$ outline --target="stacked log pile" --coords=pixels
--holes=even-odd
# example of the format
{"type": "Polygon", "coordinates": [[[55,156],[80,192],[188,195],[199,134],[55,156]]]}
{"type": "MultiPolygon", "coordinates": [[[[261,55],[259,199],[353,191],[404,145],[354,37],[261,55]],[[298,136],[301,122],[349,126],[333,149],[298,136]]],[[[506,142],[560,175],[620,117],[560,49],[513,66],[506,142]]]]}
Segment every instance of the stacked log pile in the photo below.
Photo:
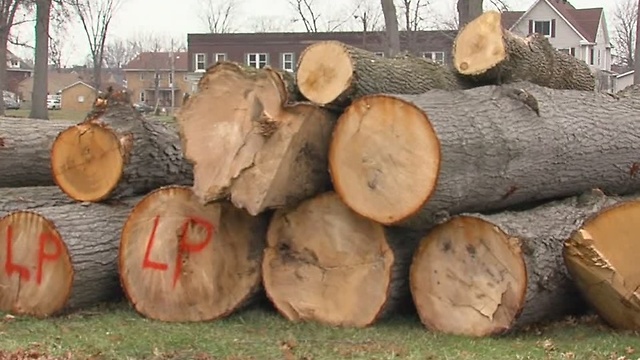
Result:
{"type": "Polygon", "coordinates": [[[409,55],[387,58],[333,40],[314,43],[301,54],[295,76],[268,67],[259,69],[222,61],[207,69],[193,94],[177,113],[178,130],[140,116],[123,93],[110,93],[98,99],[84,122],[63,128],[53,123],[30,142],[17,146],[15,125],[0,125],[0,157],[10,143],[10,156],[21,156],[21,146],[39,149],[31,164],[0,158],[0,165],[36,182],[0,180],[0,184],[41,187],[0,190],[0,243],[5,270],[0,275],[0,310],[44,316],[123,294],[141,315],[164,321],[201,321],[219,319],[243,308],[264,293],[281,315],[292,321],[314,321],[333,326],[365,327],[413,304],[424,326],[434,331],[473,336],[491,336],[592,308],[614,327],[640,329],[638,282],[632,259],[640,207],[639,123],[634,116],[640,108],[640,91],[628,90],[623,97],[595,92],[595,79],[586,63],[554,49],[546,38],[534,35],[523,38],[502,28],[499,12],[487,12],[465,26],[455,38],[452,68],[409,55]],[[50,147],[50,159],[42,155],[50,147]]]}

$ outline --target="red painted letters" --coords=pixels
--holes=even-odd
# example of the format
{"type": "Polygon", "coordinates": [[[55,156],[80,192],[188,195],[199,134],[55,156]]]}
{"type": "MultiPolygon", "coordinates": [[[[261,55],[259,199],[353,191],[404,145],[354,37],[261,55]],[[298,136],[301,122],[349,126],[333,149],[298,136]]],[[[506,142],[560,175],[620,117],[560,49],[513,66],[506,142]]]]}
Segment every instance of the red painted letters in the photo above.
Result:
{"type": "Polygon", "coordinates": [[[14,272],[18,273],[21,280],[28,281],[30,280],[30,273],[28,269],[24,266],[13,263],[13,229],[11,225],[7,226],[6,241],[6,252],[5,269],[7,276],[11,276],[14,272]]]}
{"type": "Polygon", "coordinates": [[[62,254],[62,242],[58,237],[53,234],[49,233],[44,233],[40,235],[39,244],[39,249],[38,253],[37,264],[36,281],[38,285],[41,284],[43,272],[43,265],[45,260],[52,261],[58,260],[62,254]],[[45,249],[47,242],[52,243],[55,247],[54,253],[47,253],[45,249]]]}
{"type": "Polygon", "coordinates": [[[159,224],[159,215],[154,218],[154,223],[150,237],[148,241],[142,265],[143,269],[145,268],[149,268],[163,271],[168,269],[168,265],[164,263],[155,262],[149,259],[150,257],[151,250],[153,246],[155,239],[157,228],[159,224]]]}

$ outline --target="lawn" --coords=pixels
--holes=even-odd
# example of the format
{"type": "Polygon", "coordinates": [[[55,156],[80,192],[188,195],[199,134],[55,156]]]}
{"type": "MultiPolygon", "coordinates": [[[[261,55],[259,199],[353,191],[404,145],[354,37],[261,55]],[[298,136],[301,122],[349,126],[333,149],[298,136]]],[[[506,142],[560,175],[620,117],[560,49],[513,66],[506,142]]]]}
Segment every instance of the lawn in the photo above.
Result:
{"type": "Polygon", "coordinates": [[[501,337],[477,339],[430,333],[423,328],[418,319],[410,315],[397,316],[366,329],[334,328],[311,323],[289,323],[270,308],[262,305],[254,306],[219,321],[194,323],[165,323],[146,319],[140,316],[125,303],[105,305],[64,316],[42,320],[4,315],[0,323],[0,348],[8,353],[0,353],[0,359],[36,359],[38,354],[50,354],[62,359],[226,359],[230,360],[253,359],[328,359],[453,359],[467,360],[484,359],[498,360],[537,359],[600,359],[627,360],[640,358],[634,351],[640,348],[640,338],[635,333],[611,331],[594,316],[571,319],[501,337]]]}
{"type": "MultiPolygon", "coordinates": [[[[80,122],[84,120],[88,112],[83,112],[64,110],[49,110],[49,119],[54,120],[68,120],[71,122],[76,123],[80,122]]],[[[26,109],[12,110],[6,110],[6,116],[11,117],[28,118],[30,110],[25,108],[26,109]]],[[[158,120],[164,122],[170,122],[174,121],[172,116],[164,116],[144,115],[148,118],[154,120],[158,120]]]]}

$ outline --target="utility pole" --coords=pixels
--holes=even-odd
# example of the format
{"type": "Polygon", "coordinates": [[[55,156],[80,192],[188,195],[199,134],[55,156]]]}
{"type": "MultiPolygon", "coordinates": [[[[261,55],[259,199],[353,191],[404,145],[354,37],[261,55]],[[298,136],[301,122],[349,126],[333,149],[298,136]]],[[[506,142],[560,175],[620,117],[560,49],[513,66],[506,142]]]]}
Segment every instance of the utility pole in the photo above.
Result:
{"type": "Polygon", "coordinates": [[[171,57],[170,62],[171,70],[170,68],[171,74],[171,81],[170,85],[171,97],[171,115],[173,116],[175,112],[175,79],[175,61],[174,44],[174,40],[172,37],[171,42],[171,48],[170,55],[171,57]]]}

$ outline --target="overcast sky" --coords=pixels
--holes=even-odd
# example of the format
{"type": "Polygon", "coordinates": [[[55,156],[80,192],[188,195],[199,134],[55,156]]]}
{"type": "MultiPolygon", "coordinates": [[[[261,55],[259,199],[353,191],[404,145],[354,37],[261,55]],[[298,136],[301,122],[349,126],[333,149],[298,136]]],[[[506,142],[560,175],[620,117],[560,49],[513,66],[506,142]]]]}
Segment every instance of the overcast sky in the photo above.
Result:
{"type": "MultiPolygon", "coordinates": [[[[186,34],[206,32],[205,23],[200,19],[201,9],[199,3],[204,0],[122,0],[123,4],[115,16],[109,36],[127,39],[141,33],[152,33],[182,39],[186,44],[186,34]]],[[[287,0],[236,0],[241,4],[233,25],[240,31],[253,32],[255,24],[265,20],[289,31],[304,31],[301,23],[291,21],[296,17],[287,0]]],[[[70,27],[65,37],[64,58],[66,65],[83,64],[88,53],[88,43],[81,26],[77,24],[70,27]]],[[[357,0],[313,0],[323,17],[327,19],[344,16],[357,0]]],[[[570,0],[576,8],[600,7],[604,5],[610,32],[613,28],[612,13],[618,3],[625,0],[570,0]]],[[[431,0],[430,13],[432,23],[441,19],[450,19],[455,7],[456,0],[431,0]]],[[[33,24],[26,24],[17,29],[21,41],[30,41],[33,33],[33,24]]],[[[505,0],[513,10],[526,10],[534,0],[505,0]]],[[[33,50],[12,48],[19,56],[32,57],[33,50]]],[[[380,6],[380,0],[369,0],[373,6],[380,6]]],[[[226,0],[213,0],[221,2],[226,0]]]]}

